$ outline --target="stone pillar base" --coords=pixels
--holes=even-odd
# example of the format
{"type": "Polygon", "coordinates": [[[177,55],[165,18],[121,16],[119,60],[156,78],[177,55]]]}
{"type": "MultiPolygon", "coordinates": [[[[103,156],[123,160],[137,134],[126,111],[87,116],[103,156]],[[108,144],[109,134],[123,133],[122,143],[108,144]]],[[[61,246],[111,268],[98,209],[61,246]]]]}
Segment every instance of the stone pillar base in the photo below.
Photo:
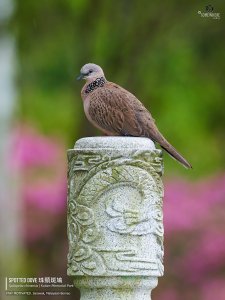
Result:
{"type": "Polygon", "coordinates": [[[151,291],[157,286],[158,282],[158,277],[140,277],[121,276],[108,278],[106,277],[85,277],[77,277],[74,281],[74,285],[80,289],[81,293],[81,300],[151,300],[151,291]]]}
{"type": "Polygon", "coordinates": [[[68,234],[69,246],[67,275],[73,276],[75,286],[81,289],[81,300],[149,300],[151,291],[157,284],[157,278],[163,275],[163,225],[162,204],[163,188],[161,177],[163,169],[161,151],[155,148],[154,144],[150,139],[129,137],[90,137],[77,141],[74,148],[68,151],[68,234]]]}

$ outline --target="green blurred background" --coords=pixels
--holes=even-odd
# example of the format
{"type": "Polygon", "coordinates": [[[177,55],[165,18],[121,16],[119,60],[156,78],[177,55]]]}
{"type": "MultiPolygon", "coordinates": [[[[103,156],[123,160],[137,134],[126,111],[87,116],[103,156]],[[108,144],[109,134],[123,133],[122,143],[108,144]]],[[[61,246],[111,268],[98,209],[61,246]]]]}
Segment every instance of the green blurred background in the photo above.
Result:
{"type": "MultiPolygon", "coordinates": [[[[30,122],[39,128],[41,132],[63,138],[68,148],[73,146],[74,141],[80,137],[96,134],[95,130],[88,124],[84,115],[80,95],[81,83],[74,80],[83,64],[93,62],[102,66],[108,80],[116,82],[135,94],[151,111],[161,131],[193,164],[194,170],[190,172],[186,171],[165,155],[166,175],[173,173],[180,173],[191,178],[206,175],[212,172],[221,170],[225,162],[224,140],[225,110],[223,92],[224,88],[225,52],[225,25],[224,19],[201,18],[197,12],[205,10],[206,3],[202,1],[167,1],[160,3],[149,1],[112,1],[64,0],[30,1],[16,1],[17,8],[11,24],[17,40],[19,63],[18,86],[20,93],[18,111],[18,118],[26,122],[30,122]]],[[[213,1],[214,11],[223,13],[224,1],[213,1]]]]}
{"type": "MultiPolygon", "coordinates": [[[[62,276],[64,282],[72,282],[66,275],[67,238],[66,233],[66,150],[73,147],[75,141],[83,136],[101,135],[86,120],[80,95],[82,83],[75,80],[82,66],[89,61],[98,64],[104,69],[107,80],[117,83],[135,94],[151,112],[161,132],[184,156],[193,166],[193,170],[187,170],[168,156],[164,154],[165,168],[165,243],[166,255],[165,259],[166,275],[160,281],[153,298],[163,300],[221,300],[225,299],[225,278],[224,274],[225,250],[224,232],[225,190],[224,166],[225,162],[225,103],[224,99],[225,73],[225,36],[224,1],[182,1],[174,0],[161,2],[145,0],[123,0],[119,1],[101,0],[44,0],[40,1],[22,0],[0,0],[0,61],[5,36],[10,36],[15,57],[13,62],[14,86],[17,95],[8,118],[1,117],[0,146],[1,153],[6,153],[1,160],[0,179],[3,179],[3,192],[1,196],[0,225],[2,232],[0,247],[0,259],[5,265],[1,275],[15,277],[62,276]],[[220,19],[200,16],[199,11],[205,12],[208,4],[213,6],[213,12],[220,13],[220,19]],[[5,12],[6,17],[1,19],[5,3],[11,3],[13,13],[5,12]],[[12,136],[12,147],[5,147],[6,134],[12,136]],[[195,262],[193,257],[202,258],[202,265],[195,262]],[[206,248],[212,243],[216,248],[206,248]],[[213,298],[209,292],[209,286],[213,293],[213,298]],[[218,261],[208,262],[216,257],[218,261]],[[9,153],[9,162],[5,159],[9,153]],[[185,266],[180,262],[188,262],[185,266]]],[[[8,87],[2,83],[0,87],[0,100],[7,99],[2,91],[8,87]]],[[[70,297],[66,296],[57,299],[78,299],[78,291],[74,291],[70,297]]],[[[7,73],[1,64],[0,77],[7,73]]]]}

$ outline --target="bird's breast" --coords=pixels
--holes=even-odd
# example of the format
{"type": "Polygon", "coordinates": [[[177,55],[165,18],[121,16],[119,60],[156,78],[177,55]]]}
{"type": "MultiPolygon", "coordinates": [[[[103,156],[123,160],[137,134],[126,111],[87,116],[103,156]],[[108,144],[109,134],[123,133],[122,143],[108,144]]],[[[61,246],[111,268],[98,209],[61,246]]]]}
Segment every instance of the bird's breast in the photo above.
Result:
{"type": "Polygon", "coordinates": [[[84,111],[87,118],[90,123],[99,129],[99,130],[104,131],[103,128],[101,128],[97,122],[93,120],[89,112],[90,108],[90,99],[88,96],[83,102],[84,107],[84,111]]]}
{"type": "Polygon", "coordinates": [[[86,116],[89,121],[92,122],[92,119],[89,113],[90,103],[90,99],[87,99],[90,97],[85,97],[87,98],[83,101],[84,111],[86,116]]]}
{"type": "Polygon", "coordinates": [[[100,124],[95,120],[91,117],[90,110],[91,109],[90,106],[90,101],[91,101],[90,97],[85,97],[87,98],[83,101],[84,109],[85,114],[88,120],[93,126],[97,128],[102,132],[105,134],[110,136],[117,135],[119,135],[114,132],[109,130],[106,130],[108,129],[102,127],[101,124],[100,124]]]}

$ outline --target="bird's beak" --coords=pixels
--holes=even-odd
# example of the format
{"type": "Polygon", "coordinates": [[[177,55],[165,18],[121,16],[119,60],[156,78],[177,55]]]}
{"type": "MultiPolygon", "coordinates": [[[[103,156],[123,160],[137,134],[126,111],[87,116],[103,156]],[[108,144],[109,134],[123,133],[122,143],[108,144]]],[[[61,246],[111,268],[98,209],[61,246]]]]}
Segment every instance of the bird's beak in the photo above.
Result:
{"type": "Polygon", "coordinates": [[[84,75],[82,74],[81,74],[75,79],[79,80],[83,79],[84,75]]]}

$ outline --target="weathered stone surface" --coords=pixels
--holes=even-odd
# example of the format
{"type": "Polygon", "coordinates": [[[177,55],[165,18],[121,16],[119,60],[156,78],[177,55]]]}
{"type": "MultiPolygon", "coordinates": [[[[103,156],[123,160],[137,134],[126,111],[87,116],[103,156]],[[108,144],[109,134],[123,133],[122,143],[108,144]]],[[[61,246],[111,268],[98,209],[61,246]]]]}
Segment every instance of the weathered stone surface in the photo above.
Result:
{"type": "Polygon", "coordinates": [[[68,235],[69,243],[68,266],[68,275],[74,276],[76,286],[80,286],[82,294],[82,299],[105,299],[103,295],[103,290],[108,293],[115,293],[116,286],[111,290],[113,282],[117,282],[117,288],[121,292],[114,297],[110,294],[110,299],[145,299],[144,294],[147,290],[148,300],[152,284],[158,277],[163,275],[163,240],[162,203],[163,189],[161,180],[162,170],[162,159],[160,150],[155,149],[153,142],[146,138],[120,137],[91,137],[78,140],[73,150],[68,150],[68,235]],[[130,295],[118,297],[122,292],[123,287],[130,291],[130,295]],[[142,296],[138,296],[137,290],[142,290],[142,296]],[[95,284],[102,286],[100,295],[99,290],[95,284]],[[86,289],[83,285],[90,286],[86,289]],[[95,296],[90,298],[90,293],[95,296]],[[145,284],[149,281],[149,286],[145,284]]]}
{"type": "Polygon", "coordinates": [[[158,282],[157,277],[151,277],[133,276],[125,277],[127,276],[105,277],[87,277],[84,276],[80,277],[76,277],[73,284],[81,290],[81,300],[151,300],[150,295],[151,291],[157,286],[158,282]]]}

